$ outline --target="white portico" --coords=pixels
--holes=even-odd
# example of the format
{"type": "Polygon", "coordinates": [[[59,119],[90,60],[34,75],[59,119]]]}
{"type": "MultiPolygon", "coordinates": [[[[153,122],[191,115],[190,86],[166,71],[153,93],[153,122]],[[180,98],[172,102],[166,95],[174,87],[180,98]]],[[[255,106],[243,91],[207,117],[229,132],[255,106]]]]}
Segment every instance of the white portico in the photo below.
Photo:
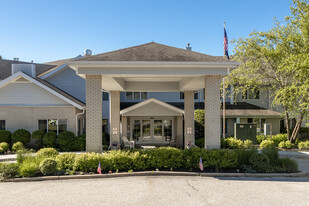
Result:
{"type": "MultiPolygon", "coordinates": [[[[127,124],[127,117],[133,110],[120,111],[120,92],[130,91],[131,92],[184,92],[184,111],[178,110],[155,100],[144,100],[154,104],[154,106],[146,107],[138,107],[143,109],[144,113],[143,118],[131,115],[131,128],[135,120],[146,120],[140,124],[147,124],[151,128],[158,127],[146,136],[140,136],[145,139],[148,137],[155,141],[155,131],[161,131],[159,125],[169,124],[176,125],[169,140],[174,139],[176,143],[183,133],[184,143],[190,142],[194,143],[194,92],[205,88],[205,148],[220,148],[220,86],[222,78],[227,75],[229,71],[237,67],[238,63],[236,62],[225,60],[221,57],[216,57],[186,50],[167,46],[152,42],[147,44],[87,57],[74,61],[70,62],[69,66],[75,69],[77,74],[86,79],[86,150],[91,151],[100,152],[102,148],[102,90],[110,92],[110,133],[111,143],[116,142],[121,143],[121,134],[127,134],[126,127],[121,129],[121,124],[127,124]],[[171,119],[163,116],[168,110],[176,113],[169,115],[171,119]],[[169,119],[174,121],[168,123],[169,119]],[[182,117],[184,124],[182,127],[182,117]],[[162,111],[166,108],[166,112],[162,111]],[[122,122],[120,118],[122,114],[122,122]],[[154,120],[150,120],[152,116],[154,120]],[[149,122],[145,121],[149,118],[149,122]]],[[[161,140],[167,139],[162,131],[161,140]]],[[[163,130],[165,126],[161,126],[163,130]]]]}

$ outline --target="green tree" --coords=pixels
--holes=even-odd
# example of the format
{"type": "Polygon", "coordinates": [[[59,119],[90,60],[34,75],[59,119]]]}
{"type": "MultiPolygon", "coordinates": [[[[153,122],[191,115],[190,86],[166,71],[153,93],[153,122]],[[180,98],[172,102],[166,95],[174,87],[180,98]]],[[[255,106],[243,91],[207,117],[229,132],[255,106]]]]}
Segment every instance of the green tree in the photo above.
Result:
{"type": "Polygon", "coordinates": [[[233,71],[227,79],[228,85],[233,84],[238,86],[235,89],[235,93],[243,92],[244,93],[248,90],[252,92],[256,89],[270,91],[273,101],[273,105],[281,107],[285,117],[288,136],[288,140],[295,141],[299,131],[302,120],[308,118],[309,100],[309,81],[307,77],[309,76],[309,4],[308,0],[294,0],[292,6],[290,7],[292,15],[285,18],[284,24],[280,24],[276,19],[274,25],[270,30],[261,32],[253,31],[248,38],[242,38],[236,41],[234,60],[241,62],[239,68],[233,71]],[[296,118],[297,122],[291,135],[290,122],[291,118],[296,118]]]}

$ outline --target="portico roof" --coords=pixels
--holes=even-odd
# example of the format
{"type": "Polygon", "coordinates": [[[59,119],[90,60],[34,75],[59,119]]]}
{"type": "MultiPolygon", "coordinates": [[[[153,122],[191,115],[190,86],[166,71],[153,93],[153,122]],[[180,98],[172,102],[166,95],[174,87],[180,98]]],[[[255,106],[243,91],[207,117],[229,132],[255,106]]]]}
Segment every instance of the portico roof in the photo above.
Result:
{"type": "Polygon", "coordinates": [[[231,70],[236,68],[240,63],[223,59],[223,57],[213,56],[187,50],[168,46],[152,42],[150,43],[96,55],[86,57],[69,62],[68,64],[71,68],[75,69],[77,74],[85,78],[88,75],[102,75],[102,86],[104,90],[109,91],[113,90],[124,91],[167,91],[165,92],[198,90],[204,87],[204,76],[219,78],[226,76],[231,70]]]}

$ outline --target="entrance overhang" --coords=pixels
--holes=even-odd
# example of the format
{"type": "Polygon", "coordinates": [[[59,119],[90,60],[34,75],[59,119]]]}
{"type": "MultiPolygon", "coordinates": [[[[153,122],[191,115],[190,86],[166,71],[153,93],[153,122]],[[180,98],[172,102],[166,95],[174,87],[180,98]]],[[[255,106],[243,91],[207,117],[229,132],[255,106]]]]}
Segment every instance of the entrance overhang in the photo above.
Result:
{"type": "Polygon", "coordinates": [[[102,75],[102,88],[106,91],[110,91],[114,90],[119,91],[137,91],[160,92],[195,91],[204,88],[204,76],[210,76],[218,78],[222,78],[228,74],[240,64],[237,62],[158,62],[136,61],[74,61],[67,64],[72,68],[76,70],[76,74],[84,78],[88,75],[102,75]]]}

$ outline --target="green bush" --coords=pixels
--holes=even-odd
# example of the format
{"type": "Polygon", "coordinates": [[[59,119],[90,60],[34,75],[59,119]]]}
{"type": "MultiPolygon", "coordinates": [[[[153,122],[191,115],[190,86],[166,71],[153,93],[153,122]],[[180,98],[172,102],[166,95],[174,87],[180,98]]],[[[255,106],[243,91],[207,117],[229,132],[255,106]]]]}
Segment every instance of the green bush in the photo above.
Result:
{"type": "Polygon", "coordinates": [[[43,144],[43,137],[45,133],[45,132],[41,130],[37,130],[33,132],[32,135],[32,139],[36,140],[35,141],[36,148],[41,148],[43,144]]]}
{"type": "Polygon", "coordinates": [[[204,138],[200,138],[195,140],[195,145],[201,148],[204,148],[205,139],[204,138]]]}
{"type": "Polygon", "coordinates": [[[238,149],[243,148],[243,141],[238,139],[232,138],[234,137],[228,137],[230,138],[226,138],[225,141],[225,145],[227,148],[234,149],[238,149]]]}
{"type": "Polygon", "coordinates": [[[59,156],[59,152],[53,148],[43,148],[39,150],[36,154],[37,157],[43,157],[47,158],[49,157],[53,158],[57,156],[58,154],[59,156]]]}
{"type": "Polygon", "coordinates": [[[9,149],[9,144],[6,142],[2,142],[1,141],[0,146],[3,150],[5,152],[7,152],[9,149]]]}
{"type": "Polygon", "coordinates": [[[249,162],[252,166],[257,172],[265,172],[269,165],[269,159],[267,155],[259,153],[253,153],[249,158],[249,162]]]}
{"type": "Polygon", "coordinates": [[[68,169],[73,170],[75,159],[77,156],[76,154],[72,153],[63,153],[65,154],[61,154],[57,156],[56,157],[57,165],[59,169],[64,170],[68,169]]]}
{"type": "Polygon", "coordinates": [[[278,150],[277,148],[273,146],[273,147],[268,148],[264,148],[262,151],[263,154],[267,155],[268,159],[269,157],[269,162],[272,164],[276,164],[278,163],[279,155],[278,150]]]}
{"type": "Polygon", "coordinates": [[[73,151],[74,149],[74,143],[76,140],[76,138],[73,132],[67,131],[62,131],[58,136],[57,140],[57,144],[60,150],[63,151],[73,151]]]}
{"type": "Polygon", "coordinates": [[[308,140],[304,142],[299,142],[298,144],[298,148],[301,149],[309,149],[309,140],[308,140]]]}
{"type": "Polygon", "coordinates": [[[15,163],[0,163],[0,179],[7,179],[14,178],[19,176],[19,164],[15,163]]]}
{"type": "Polygon", "coordinates": [[[5,142],[10,144],[11,142],[11,133],[9,131],[5,130],[0,130],[0,142],[5,142]]]}
{"type": "Polygon", "coordinates": [[[109,171],[110,168],[107,160],[104,155],[96,153],[85,153],[78,155],[75,159],[74,165],[73,169],[77,171],[88,172],[96,172],[100,161],[102,173],[104,171],[109,171]]]}
{"type": "Polygon", "coordinates": [[[55,148],[56,146],[57,134],[54,132],[50,131],[46,133],[45,133],[43,137],[43,146],[48,147],[50,147],[55,148]]]}
{"type": "Polygon", "coordinates": [[[0,149],[0,154],[4,153],[4,150],[1,146],[0,149]]]}
{"type": "Polygon", "coordinates": [[[12,143],[21,142],[25,145],[26,145],[30,142],[30,138],[31,136],[30,132],[24,129],[19,129],[12,133],[11,139],[12,143]]]}
{"type": "Polygon", "coordinates": [[[257,150],[255,149],[246,150],[242,149],[238,149],[234,151],[236,152],[238,159],[238,165],[240,166],[244,165],[248,165],[250,164],[249,161],[250,156],[254,153],[257,153],[257,150]]]}
{"type": "Polygon", "coordinates": [[[287,134],[276,134],[278,135],[273,135],[270,140],[272,140],[273,141],[275,146],[278,146],[279,143],[283,141],[287,141],[287,134]]]}
{"type": "Polygon", "coordinates": [[[34,158],[29,158],[25,160],[20,164],[19,171],[20,175],[24,177],[29,177],[38,176],[36,175],[40,174],[39,164],[36,158],[32,157],[34,158]]]}
{"type": "Polygon", "coordinates": [[[263,135],[258,135],[256,136],[257,142],[257,144],[260,144],[264,139],[265,141],[265,136],[263,135]]]}
{"type": "Polygon", "coordinates": [[[43,175],[50,175],[54,174],[57,168],[57,162],[53,159],[49,158],[45,158],[47,159],[42,160],[39,165],[39,168],[43,175]]]}
{"type": "Polygon", "coordinates": [[[243,143],[243,147],[246,149],[248,149],[252,148],[253,142],[252,140],[245,140],[243,143]]]}
{"type": "Polygon", "coordinates": [[[264,140],[260,143],[260,147],[263,148],[270,148],[274,147],[274,142],[271,140],[264,140]]]}
{"type": "Polygon", "coordinates": [[[279,159],[280,163],[280,165],[283,169],[284,167],[284,172],[292,173],[297,172],[298,172],[298,165],[296,161],[289,158],[281,158],[279,159]]]}
{"type": "Polygon", "coordinates": [[[76,139],[73,149],[73,151],[85,151],[86,139],[86,135],[84,134],[77,136],[76,139]]]}
{"type": "Polygon", "coordinates": [[[278,146],[280,148],[287,148],[288,149],[292,147],[294,145],[289,141],[283,141],[279,143],[278,146]]]}
{"type": "Polygon", "coordinates": [[[22,142],[17,142],[13,144],[12,147],[12,151],[17,152],[19,150],[23,150],[24,148],[24,146],[22,142]]]}

